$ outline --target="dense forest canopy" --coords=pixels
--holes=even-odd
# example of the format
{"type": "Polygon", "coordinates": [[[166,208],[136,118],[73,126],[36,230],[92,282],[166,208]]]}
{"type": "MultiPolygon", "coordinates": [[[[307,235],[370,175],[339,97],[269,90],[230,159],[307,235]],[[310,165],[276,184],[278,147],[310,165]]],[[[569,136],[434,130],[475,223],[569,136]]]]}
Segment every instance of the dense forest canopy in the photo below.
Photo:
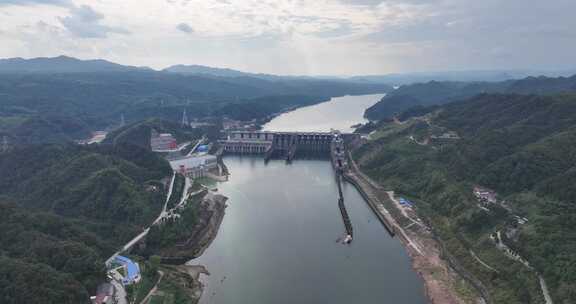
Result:
{"type": "Polygon", "coordinates": [[[157,216],[163,205],[165,194],[163,181],[172,173],[167,162],[147,150],[127,143],[81,146],[70,144],[33,145],[0,154],[0,248],[0,303],[86,303],[98,284],[106,280],[104,260],[122,244],[138,233],[157,216]]]}
{"type": "Polygon", "coordinates": [[[574,200],[576,193],[575,155],[576,137],[576,94],[536,95],[500,94],[481,94],[466,100],[417,110],[401,117],[407,120],[402,124],[391,122],[383,123],[374,135],[378,138],[354,153],[365,172],[387,187],[419,201],[418,207],[433,223],[452,251],[466,264],[470,257],[468,250],[474,250],[502,270],[499,275],[489,275],[472,261],[467,265],[490,289],[495,300],[508,303],[539,303],[541,295],[528,286],[537,286],[535,277],[517,263],[507,262],[503,254],[497,254],[489,236],[499,229],[511,233],[510,245],[529,261],[544,277],[557,303],[576,303],[576,253],[576,206],[574,200]],[[510,213],[497,205],[487,212],[479,208],[471,190],[475,184],[494,189],[510,209],[510,213]],[[519,215],[530,220],[525,225],[517,226],[512,215],[519,215]],[[457,134],[455,138],[442,139],[441,134],[457,134]]]}
{"type": "Polygon", "coordinates": [[[181,121],[182,113],[185,109],[190,119],[212,116],[227,116],[237,119],[258,119],[293,107],[313,104],[325,101],[332,97],[350,94],[364,94],[388,92],[392,87],[379,83],[361,83],[350,81],[307,78],[283,78],[265,79],[245,76],[239,77],[218,77],[202,75],[187,75],[128,67],[121,69],[109,64],[92,68],[93,63],[89,62],[85,72],[73,72],[80,68],[75,63],[63,70],[55,67],[33,66],[43,71],[31,71],[3,70],[0,64],[0,135],[8,135],[13,141],[25,144],[43,142],[61,142],[65,140],[86,138],[91,131],[119,126],[122,114],[129,123],[155,117],[176,121],[181,121]]]}

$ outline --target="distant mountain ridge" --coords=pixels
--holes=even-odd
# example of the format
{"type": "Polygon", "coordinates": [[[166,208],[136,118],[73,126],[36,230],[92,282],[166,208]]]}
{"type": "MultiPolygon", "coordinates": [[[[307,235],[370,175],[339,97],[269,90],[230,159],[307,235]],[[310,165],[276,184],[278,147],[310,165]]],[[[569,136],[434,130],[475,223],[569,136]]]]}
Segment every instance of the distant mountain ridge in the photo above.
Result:
{"type": "Polygon", "coordinates": [[[0,73],[12,73],[16,72],[31,73],[73,73],[96,72],[116,72],[139,71],[145,70],[148,68],[143,68],[131,66],[126,66],[101,59],[89,60],[81,60],[76,58],[65,56],[59,56],[57,57],[44,57],[28,59],[18,58],[0,59],[0,73]]]}
{"type": "Polygon", "coordinates": [[[354,76],[349,78],[349,80],[364,82],[387,83],[389,84],[400,85],[433,81],[485,82],[499,82],[508,80],[521,79],[532,76],[556,77],[565,76],[570,76],[576,73],[576,69],[567,69],[565,70],[476,70],[450,71],[425,72],[407,73],[396,73],[381,75],[354,76]]]}
{"type": "Polygon", "coordinates": [[[278,77],[278,76],[267,74],[244,72],[232,69],[226,68],[222,68],[212,67],[201,65],[186,65],[180,64],[171,66],[162,70],[164,72],[195,75],[201,75],[221,77],[254,77],[259,78],[266,77],[278,77]]]}
{"type": "MultiPolygon", "coordinates": [[[[160,71],[163,72],[185,75],[189,75],[206,77],[227,78],[254,78],[262,80],[274,81],[293,80],[322,80],[352,82],[357,82],[345,77],[308,76],[300,75],[279,75],[260,73],[246,72],[228,68],[223,68],[200,65],[185,65],[181,64],[171,66],[160,71]]],[[[382,84],[382,82],[374,82],[372,83],[382,84]]]]}
{"type": "Polygon", "coordinates": [[[389,118],[413,107],[420,106],[428,106],[444,104],[451,102],[465,100],[475,95],[483,93],[505,93],[528,94],[551,94],[576,91],[576,75],[571,77],[560,77],[554,78],[539,76],[541,77],[529,77],[518,80],[510,80],[499,82],[462,82],[440,81],[432,81],[424,83],[417,83],[403,86],[386,95],[383,99],[366,110],[364,115],[371,120],[379,120],[389,118]]]}
{"type": "Polygon", "coordinates": [[[319,79],[337,81],[345,81],[361,83],[384,83],[392,85],[403,85],[415,83],[434,81],[484,82],[499,82],[511,80],[521,79],[532,76],[556,77],[563,76],[568,76],[576,74],[576,69],[543,71],[537,70],[474,70],[452,71],[423,72],[405,73],[394,73],[378,75],[334,76],[328,76],[322,75],[314,76],[292,75],[278,75],[259,73],[246,72],[228,68],[220,68],[201,65],[185,65],[181,64],[171,66],[162,70],[163,72],[176,73],[186,75],[208,76],[215,77],[249,77],[270,80],[295,79],[319,79]]]}
{"type": "Polygon", "coordinates": [[[314,76],[298,75],[280,75],[252,72],[247,72],[229,68],[213,67],[195,64],[176,64],[158,71],[148,67],[139,67],[120,64],[101,59],[83,60],[67,56],[59,56],[57,57],[43,57],[27,59],[19,58],[0,59],[0,73],[68,73],[101,72],[153,71],[192,76],[198,76],[210,78],[254,78],[272,81],[289,80],[318,80],[341,81],[368,84],[378,84],[401,85],[432,81],[456,81],[475,82],[479,81],[496,82],[515,79],[520,79],[531,76],[542,76],[551,77],[568,76],[576,73],[576,69],[554,70],[472,70],[450,71],[420,72],[392,73],[377,75],[340,76],[318,75],[314,76]]]}
{"type": "Polygon", "coordinates": [[[273,80],[251,77],[222,77],[173,73],[138,68],[119,65],[102,60],[81,60],[65,57],[30,59],[12,59],[0,61],[0,137],[7,135],[11,143],[24,145],[36,143],[54,143],[89,137],[90,131],[114,128],[123,115],[129,123],[154,117],[179,122],[185,108],[191,120],[208,116],[225,116],[241,119],[262,119],[272,114],[296,107],[324,101],[336,96],[381,93],[391,91],[391,87],[385,84],[361,83],[340,80],[336,81],[323,79],[280,78],[273,80]]]}

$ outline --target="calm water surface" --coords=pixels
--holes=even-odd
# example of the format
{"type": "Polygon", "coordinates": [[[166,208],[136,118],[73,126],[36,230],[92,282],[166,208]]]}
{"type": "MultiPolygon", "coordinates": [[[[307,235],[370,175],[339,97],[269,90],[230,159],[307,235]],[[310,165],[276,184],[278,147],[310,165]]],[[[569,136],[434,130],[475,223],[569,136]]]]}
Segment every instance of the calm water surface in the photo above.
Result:
{"type": "MultiPolygon", "coordinates": [[[[228,208],[218,235],[212,244],[203,255],[190,263],[205,265],[212,275],[201,277],[206,286],[201,303],[222,304],[355,303],[426,304],[421,279],[411,270],[409,259],[399,241],[390,237],[357,191],[350,184],[344,184],[343,190],[345,201],[354,229],[354,242],[350,245],[343,245],[335,241],[344,234],[344,228],[337,204],[337,188],[332,167],[327,160],[295,160],[291,165],[276,159],[265,164],[261,157],[237,156],[227,156],[224,160],[231,172],[230,181],[218,185],[220,192],[229,197],[228,208]]],[[[353,115],[342,119],[329,127],[340,128],[345,124],[354,124],[361,121],[362,111],[358,111],[353,115]]],[[[323,109],[323,107],[315,106],[282,115],[272,121],[271,125],[298,111],[309,113],[310,108],[323,109]]],[[[346,97],[347,102],[330,102],[325,104],[340,105],[345,109],[356,100],[346,97]]],[[[365,101],[369,97],[359,95],[358,102],[365,101]]],[[[319,121],[309,121],[316,126],[319,121]]]]}
{"type": "Polygon", "coordinates": [[[373,95],[347,96],[332,98],[330,101],[307,107],[300,108],[290,112],[280,115],[265,125],[263,129],[267,131],[330,131],[331,128],[337,129],[343,132],[353,132],[351,126],[360,123],[368,122],[363,117],[364,111],[382,98],[385,94],[375,94],[373,95]]]}

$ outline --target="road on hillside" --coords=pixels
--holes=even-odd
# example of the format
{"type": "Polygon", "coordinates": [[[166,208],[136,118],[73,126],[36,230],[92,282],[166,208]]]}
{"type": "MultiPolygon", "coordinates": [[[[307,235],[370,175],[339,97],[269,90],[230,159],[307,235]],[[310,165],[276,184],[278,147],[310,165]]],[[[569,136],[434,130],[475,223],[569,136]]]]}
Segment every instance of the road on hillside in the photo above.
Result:
{"type": "Polygon", "coordinates": [[[190,151],[187,156],[191,156],[198,147],[200,145],[206,140],[206,136],[204,134],[202,137],[190,151]]]}
{"type": "MultiPolygon", "coordinates": [[[[123,252],[127,251],[133,246],[141,240],[147,235],[149,231],[151,226],[156,224],[162,220],[169,212],[166,210],[168,202],[172,194],[175,181],[175,173],[173,173],[172,177],[166,198],[164,205],[161,212],[154,222],[142,232],[135,237],[123,246],[122,249],[113,254],[106,262],[107,265],[117,256],[123,252]]],[[[113,279],[111,283],[115,286],[116,290],[116,294],[117,304],[128,304],[126,298],[127,294],[125,289],[122,283],[122,278],[117,271],[112,271],[113,279]]],[[[182,193],[182,197],[178,205],[182,205],[185,201],[188,190],[191,186],[191,183],[188,178],[185,178],[185,183],[184,188],[182,193]]]]}

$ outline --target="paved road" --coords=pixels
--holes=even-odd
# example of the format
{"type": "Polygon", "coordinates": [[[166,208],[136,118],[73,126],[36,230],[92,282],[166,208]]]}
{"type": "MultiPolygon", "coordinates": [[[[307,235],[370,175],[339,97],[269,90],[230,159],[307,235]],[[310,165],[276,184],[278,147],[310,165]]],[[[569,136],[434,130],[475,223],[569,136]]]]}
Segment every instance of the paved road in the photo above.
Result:
{"type": "MultiPolygon", "coordinates": [[[[403,228],[398,225],[397,226],[398,230],[403,236],[410,245],[412,247],[421,255],[425,255],[424,254],[417,244],[410,238],[408,236],[405,232],[403,228]]],[[[386,191],[387,196],[388,194],[389,199],[393,201],[398,204],[394,196],[394,192],[392,191],[386,191]]],[[[411,219],[409,216],[408,219],[411,219]]],[[[415,222],[413,219],[412,222],[415,222]]]]}
{"type": "Polygon", "coordinates": [[[173,149],[169,149],[163,150],[164,149],[153,150],[153,152],[164,153],[177,152],[182,150],[192,142],[186,142],[176,147],[178,148],[173,149]]]}
{"type": "MultiPolygon", "coordinates": [[[[111,283],[115,286],[116,290],[116,297],[119,304],[127,304],[126,296],[127,294],[124,287],[122,283],[121,284],[122,279],[121,275],[117,271],[113,271],[112,274],[114,279],[111,283]]],[[[150,227],[147,227],[144,231],[139,234],[123,246],[122,249],[113,254],[106,262],[107,266],[116,256],[128,250],[137,243],[149,233],[150,227]]],[[[172,194],[175,181],[175,173],[173,173],[169,188],[164,205],[160,214],[157,219],[153,222],[151,226],[154,225],[169,213],[166,210],[168,202],[172,194]]],[[[186,194],[190,185],[187,177],[184,190],[186,194]]]]}
{"type": "Polygon", "coordinates": [[[122,278],[118,271],[114,270],[112,273],[113,279],[111,283],[115,288],[115,296],[117,304],[128,304],[126,299],[127,295],[127,294],[122,283],[121,282],[122,278]]]}
{"type": "Polygon", "coordinates": [[[160,214],[159,215],[152,224],[153,225],[157,224],[162,218],[166,216],[167,213],[166,208],[172,194],[176,178],[176,174],[174,171],[171,181],[166,198],[164,205],[160,214]]]}
{"type": "MultiPolygon", "coordinates": [[[[117,256],[121,253],[129,249],[144,237],[146,236],[150,229],[149,227],[135,237],[123,246],[122,249],[113,254],[105,263],[108,264],[117,256]]],[[[172,177],[167,196],[162,211],[156,219],[152,224],[153,225],[159,221],[167,214],[166,209],[168,201],[172,193],[175,180],[175,172],[172,177]]]]}
{"type": "Polygon", "coordinates": [[[149,292],[143,300],[139,303],[137,304],[144,304],[148,302],[151,297],[157,290],[158,286],[163,278],[164,274],[164,272],[159,270],[158,272],[160,276],[158,280],[154,286],[149,292]]]}
{"type": "Polygon", "coordinates": [[[191,182],[191,181],[187,176],[185,179],[185,183],[184,188],[180,202],[173,208],[175,209],[183,205],[186,201],[188,197],[188,191],[192,185],[191,182]]]}
{"type": "Polygon", "coordinates": [[[542,275],[538,274],[539,281],[543,294],[546,304],[553,304],[553,301],[549,293],[549,291],[542,275]]]}
{"type": "Polygon", "coordinates": [[[204,135],[196,144],[190,151],[187,156],[191,156],[197,148],[200,145],[206,140],[206,136],[204,135]]]}

